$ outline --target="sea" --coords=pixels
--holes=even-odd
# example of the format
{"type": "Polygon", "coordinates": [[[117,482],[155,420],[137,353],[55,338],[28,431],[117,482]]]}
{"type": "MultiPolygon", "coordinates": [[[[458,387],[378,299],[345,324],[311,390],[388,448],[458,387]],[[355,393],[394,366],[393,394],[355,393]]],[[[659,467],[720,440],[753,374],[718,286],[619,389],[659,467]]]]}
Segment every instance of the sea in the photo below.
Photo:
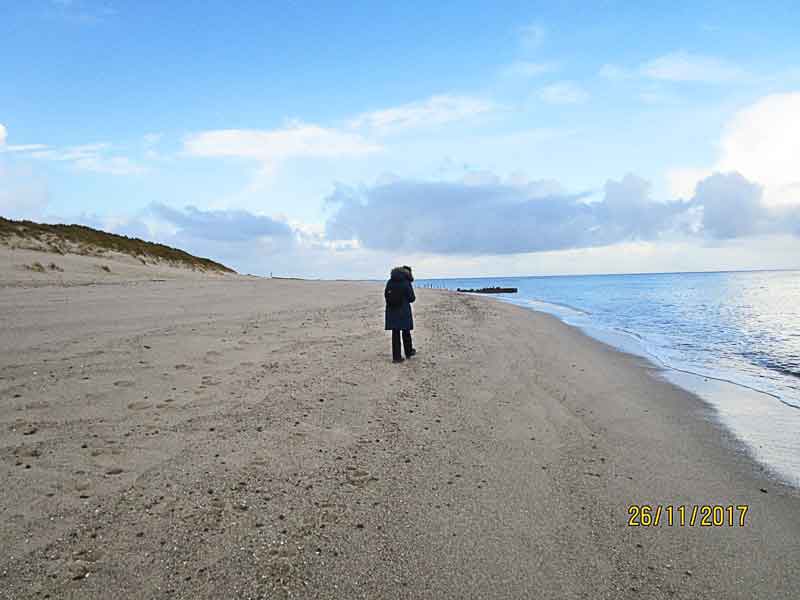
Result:
{"type": "Polygon", "coordinates": [[[519,293],[491,295],[496,299],[552,315],[619,350],[644,357],[660,368],[661,376],[694,393],[712,406],[716,418],[738,438],[753,457],[777,478],[796,486],[800,485],[800,270],[606,275],[504,277],[416,280],[415,286],[445,288],[517,287],[519,293]]]}

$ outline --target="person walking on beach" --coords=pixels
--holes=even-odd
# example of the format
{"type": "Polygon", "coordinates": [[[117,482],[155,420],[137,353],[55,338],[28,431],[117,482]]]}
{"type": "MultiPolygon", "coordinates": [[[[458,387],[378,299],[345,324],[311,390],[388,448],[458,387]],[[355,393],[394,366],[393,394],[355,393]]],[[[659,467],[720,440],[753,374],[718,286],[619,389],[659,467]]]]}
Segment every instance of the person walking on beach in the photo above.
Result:
{"type": "Polygon", "coordinates": [[[411,357],[417,353],[412,344],[412,340],[410,332],[413,328],[413,319],[411,304],[416,300],[412,285],[413,279],[411,268],[407,266],[393,268],[385,288],[384,296],[386,304],[385,319],[385,330],[392,330],[392,348],[393,362],[398,363],[404,360],[401,354],[401,336],[406,359],[411,357]]]}

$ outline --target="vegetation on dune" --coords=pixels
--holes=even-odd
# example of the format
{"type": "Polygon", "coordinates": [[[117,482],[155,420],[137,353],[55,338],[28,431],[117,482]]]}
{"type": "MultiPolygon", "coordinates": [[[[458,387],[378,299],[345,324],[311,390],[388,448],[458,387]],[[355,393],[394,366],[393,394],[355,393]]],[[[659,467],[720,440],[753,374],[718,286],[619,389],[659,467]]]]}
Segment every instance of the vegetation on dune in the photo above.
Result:
{"type": "Polygon", "coordinates": [[[45,269],[42,264],[38,262],[35,262],[30,265],[25,265],[25,269],[41,273],[45,273],[45,269]]]}
{"type": "Polygon", "coordinates": [[[43,224],[25,220],[19,221],[11,220],[0,217],[0,243],[7,243],[15,238],[27,241],[32,241],[41,246],[42,250],[63,254],[72,253],[90,255],[96,255],[108,251],[123,253],[139,259],[142,263],[146,264],[146,259],[158,260],[196,269],[232,273],[236,271],[209,259],[194,256],[184,251],[164,245],[110,233],[77,224],[43,224]]]}

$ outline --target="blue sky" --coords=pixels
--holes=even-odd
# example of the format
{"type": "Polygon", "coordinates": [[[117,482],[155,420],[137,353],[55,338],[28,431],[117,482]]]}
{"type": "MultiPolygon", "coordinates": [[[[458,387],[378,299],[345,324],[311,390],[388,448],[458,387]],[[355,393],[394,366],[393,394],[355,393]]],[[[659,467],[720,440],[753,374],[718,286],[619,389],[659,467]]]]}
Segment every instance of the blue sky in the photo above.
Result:
{"type": "Polygon", "coordinates": [[[352,3],[346,9],[336,3],[221,2],[179,3],[84,0],[33,0],[0,3],[0,215],[83,223],[176,245],[225,261],[242,271],[328,277],[381,275],[393,262],[414,263],[429,276],[799,267],[800,176],[793,167],[800,135],[800,16],[792,2],[564,2],[352,3]]]}

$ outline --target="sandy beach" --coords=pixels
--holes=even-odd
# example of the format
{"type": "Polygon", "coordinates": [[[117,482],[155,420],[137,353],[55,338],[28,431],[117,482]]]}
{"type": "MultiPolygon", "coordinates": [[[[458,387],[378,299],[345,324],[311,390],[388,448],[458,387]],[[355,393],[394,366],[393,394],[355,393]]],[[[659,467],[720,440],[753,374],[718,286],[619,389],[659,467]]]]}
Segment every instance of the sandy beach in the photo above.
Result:
{"type": "Polygon", "coordinates": [[[372,598],[800,598],[800,492],[769,477],[715,421],[713,412],[695,397],[659,379],[648,363],[604,346],[551,317],[489,299],[427,289],[417,290],[415,343],[420,355],[400,365],[391,364],[388,334],[383,331],[383,302],[380,284],[220,277],[127,279],[94,272],[85,285],[35,284],[25,279],[0,289],[0,598],[372,598]],[[630,505],[748,505],[744,526],[628,526],[630,505]]]}

